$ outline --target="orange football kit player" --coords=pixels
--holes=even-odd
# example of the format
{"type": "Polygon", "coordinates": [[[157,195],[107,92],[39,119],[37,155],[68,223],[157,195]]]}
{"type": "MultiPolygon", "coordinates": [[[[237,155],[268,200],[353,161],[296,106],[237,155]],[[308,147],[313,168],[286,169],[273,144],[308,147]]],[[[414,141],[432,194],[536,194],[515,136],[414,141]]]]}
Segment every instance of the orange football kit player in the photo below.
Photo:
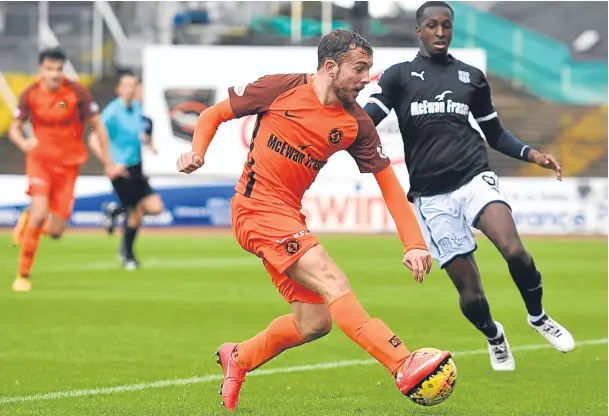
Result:
{"type": "Polygon", "coordinates": [[[98,116],[98,107],[85,87],[64,77],[63,67],[67,57],[61,49],[47,49],[39,53],[39,79],[22,92],[9,135],[10,140],[26,154],[26,174],[28,181],[27,193],[31,198],[29,208],[22,213],[13,232],[14,243],[20,246],[19,270],[12,289],[21,292],[31,290],[30,273],[41,235],[45,233],[54,238],[58,238],[63,234],[72,211],[74,188],[80,165],[87,160],[87,152],[84,140],[85,124],[91,126],[102,139],[102,162],[107,175],[113,178],[124,173],[123,167],[112,164],[109,154],[106,132],[98,116]],[[32,121],[33,137],[26,138],[23,131],[24,124],[28,119],[32,121]]]}
{"type": "Polygon", "coordinates": [[[301,209],[303,196],[331,155],[342,150],[349,152],[362,173],[374,173],[404,246],[403,263],[413,271],[415,279],[420,283],[431,268],[431,258],[419,227],[402,188],[381,146],[379,137],[369,117],[355,101],[359,93],[369,81],[369,70],[372,65],[372,49],[366,40],[352,31],[336,30],[322,38],[318,48],[318,71],[314,74],[267,75],[247,86],[229,88],[229,98],[203,111],[196,124],[191,152],[181,155],[177,163],[179,172],[191,173],[202,166],[207,149],[221,122],[255,114],[257,119],[247,161],[232,200],[232,223],[234,234],[243,248],[261,259],[279,292],[291,306],[293,313],[276,318],[265,331],[244,342],[222,344],[217,354],[225,376],[221,392],[224,406],[231,411],[236,409],[240,390],[246,374],[288,349],[313,341],[329,333],[333,322],[351,339],[389,370],[401,392],[405,393],[436,370],[451,354],[445,351],[438,355],[410,352],[398,337],[379,319],[370,317],[351,290],[348,279],[328,255],[315,236],[307,228],[301,209]]]}

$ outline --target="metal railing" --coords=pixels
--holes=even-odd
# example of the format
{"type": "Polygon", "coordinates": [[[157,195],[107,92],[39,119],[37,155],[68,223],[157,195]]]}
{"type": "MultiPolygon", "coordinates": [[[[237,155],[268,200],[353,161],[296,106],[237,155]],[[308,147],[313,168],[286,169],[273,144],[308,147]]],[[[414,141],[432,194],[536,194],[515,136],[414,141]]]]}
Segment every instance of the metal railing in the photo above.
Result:
{"type": "Polygon", "coordinates": [[[453,47],[479,47],[487,50],[488,70],[521,84],[537,96],[555,101],[576,104],[601,104],[607,102],[607,86],[608,70],[607,62],[574,62],[566,45],[489,13],[477,9],[462,2],[450,2],[457,17],[454,32],[453,47]]]}

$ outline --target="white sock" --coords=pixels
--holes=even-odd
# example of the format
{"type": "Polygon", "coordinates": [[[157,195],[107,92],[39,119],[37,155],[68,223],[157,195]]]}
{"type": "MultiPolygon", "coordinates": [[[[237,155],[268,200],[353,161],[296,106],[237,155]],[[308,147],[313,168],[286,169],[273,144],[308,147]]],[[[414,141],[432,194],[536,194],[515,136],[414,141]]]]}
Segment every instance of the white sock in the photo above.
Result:
{"type": "Polygon", "coordinates": [[[529,322],[533,323],[538,321],[545,315],[545,311],[543,309],[542,312],[539,316],[534,316],[528,315],[529,322]]]}
{"type": "Polygon", "coordinates": [[[503,335],[503,332],[502,332],[500,327],[497,324],[497,334],[493,337],[487,337],[488,340],[491,341],[498,339],[503,335]]]}

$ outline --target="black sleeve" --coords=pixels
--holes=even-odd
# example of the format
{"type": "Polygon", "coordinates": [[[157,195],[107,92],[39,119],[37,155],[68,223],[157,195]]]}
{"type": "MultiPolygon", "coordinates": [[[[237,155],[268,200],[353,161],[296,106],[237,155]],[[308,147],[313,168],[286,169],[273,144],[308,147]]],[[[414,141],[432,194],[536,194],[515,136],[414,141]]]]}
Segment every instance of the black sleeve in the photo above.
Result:
{"type": "Polygon", "coordinates": [[[516,137],[502,127],[492,101],[491,90],[485,76],[480,71],[480,80],[477,84],[477,89],[476,94],[471,111],[484,134],[490,147],[510,157],[528,162],[528,155],[531,148],[517,139],[516,137]]]}
{"type": "Polygon", "coordinates": [[[494,107],[491,94],[491,90],[485,75],[479,70],[478,79],[475,85],[476,90],[471,111],[477,123],[479,123],[487,121],[497,117],[497,113],[494,107]]]}
{"type": "Polygon", "coordinates": [[[395,65],[383,72],[379,79],[377,84],[373,89],[372,93],[364,109],[369,116],[373,120],[374,125],[378,125],[391,111],[395,106],[399,98],[401,79],[401,72],[399,66],[395,65]]]}
{"type": "Polygon", "coordinates": [[[142,118],[142,120],[144,128],[144,133],[146,133],[151,139],[152,137],[153,127],[153,123],[151,119],[148,117],[143,115],[142,118]]]}

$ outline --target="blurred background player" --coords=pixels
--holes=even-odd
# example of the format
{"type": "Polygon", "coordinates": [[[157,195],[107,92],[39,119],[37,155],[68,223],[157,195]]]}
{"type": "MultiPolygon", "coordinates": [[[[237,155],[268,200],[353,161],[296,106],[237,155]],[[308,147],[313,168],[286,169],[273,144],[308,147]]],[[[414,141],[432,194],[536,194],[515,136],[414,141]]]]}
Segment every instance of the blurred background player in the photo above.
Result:
{"type": "Polygon", "coordinates": [[[419,221],[433,256],[447,272],[460,294],[460,307],[466,318],[487,337],[492,367],[499,372],[515,370],[515,362],[502,325],[493,320],[473,254],[477,247],[470,226],[476,227],[491,240],[507,262],[511,275],[521,294],[528,312],[527,323],[560,351],[566,352],[574,349],[574,340],[569,332],[545,313],[542,304],[542,278],[532,257],[523,246],[506,199],[500,190],[497,175],[491,168],[484,140],[468,121],[470,111],[480,126],[490,146],[508,156],[556,171],[558,179],[562,179],[561,167],[552,155],[540,153],[521,142],[502,127],[492,101],[490,88],[484,74],[478,69],[457,60],[448,53],[453,31],[453,9],[441,0],[424,3],[418,10],[416,32],[420,39],[420,51],[414,61],[397,64],[386,70],[379,80],[378,88],[364,108],[377,126],[395,108],[404,145],[410,181],[409,199],[416,204],[419,221]]]}
{"type": "Polygon", "coordinates": [[[85,124],[89,125],[98,136],[98,149],[97,156],[103,164],[106,175],[113,179],[123,172],[122,168],[113,164],[110,159],[106,134],[98,115],[98,105],[94,102],[90,93],[83,85],[65,78],[63,70],[67,55],[60,49],[47,49],[39,52],[39,80],[25,89],[21,94],[8,137],[26,156],[26,175],[28,179],[28,194],[31,198],[29,208],[22,213],[13,233],[14,244],[20,245],[19,269],[13,287],[14,291],[27,291],[31,289],[30,273],[41,236],[44,232],[55,240],[63,234],[71,214],[74,195],[74,189],[80,166],[87,160],[87,151],[84,142],[85,124]],[[27,120],[32,120],[33,135],[27,139],[22,128],[27,120]]]}
{"type": "MultiPolygon", "coordinates": [[[[138,230],[141,225],[144,215],[158,215],[164,210],[163,203],[159,195],[153,191],[142,171],[142,141],[155,153],[157,152],[151,141],[151,122],[146,122],[141,111],[141,103],[138,97],[138,89],[142,93],[138,80],[130,71],[125,71],[119,76],[116,87],[117,97],[105,107],[102,113],[102,119],[108,134],[110,145],[110,152],[113,162],[126,167],[128,175],[115,178],[112,182],[113,187],[120,201],[120,206],[110,204],[104,208],[107,219],[107,230],[111,233],[114,228],[115,221],[118,214],[125,210],[126,216],[122,242],[118,252],[120,260],[124,268],[130,270],[135,269],[140,266],[133,249],[138,230]]],[[[99,151],[97,134],[92,134],[91,141],[93,151],[99,151]]]]}
{"type": "Polygon", "coordinates": [[[314,74],[295,74],[267,76],[245,86],[229,88],[229,98],[203,111],[197,121],[191,152],[182,155],[177,162],[179,172],[191,173],[202,166],[207,149],[222,122],[255,114],[258,118],[246,164],[231,205],[233,231],[243,249],[261,258],[279,292],[290,305],[293,313],[276,318],[265,331],[239,344],[225,342],[217,353],[225,375],[221,392],[224,406],[231,411],[237,408],[239,392],[247,374],[288,349],[319,339],[330,332],[333,320],[347,336],[388,369],[401,392],[405,394],[451,355],[446,351],[436,356],[411,353],[391,329],[380,320],[369,316],[351,289],[347,278],[308,229],[301,211],[304,195],[328,160],[336,152],[346,150],[353,157],[361,173],[373,173],[390,213],[394,219],[403,245],[403,263],[413,271],[416,280],[421,282],[431,266],[431,257],[408,201],[388,159],[383,152],[379,137],[370,119],[356,102],[357,95],[370,81],[369,71],[372,65],[372,48],[364,38],[349,30],[335,30],[321,39],[318,48],[318,71],[314,74]]]}
{"type": "MultiPolygon", "coordinates": [[[[102,209],[105,215],[103,227],[109,235],[112,235],[116,226],[119,216],[125,212],[125,208],[119,203],[113,201],[104,205],[102,209]]],[[[153,122],[151,118],[145,115],[142,115],[144,134],[144,142],[148,141],[150,148],[156,155],[157,151],[152,142],[153,134],[153,122]]],[[[136,91],[135,100],[139,102],[142,106],[142,83],[140,79],[136,91]]]]}

